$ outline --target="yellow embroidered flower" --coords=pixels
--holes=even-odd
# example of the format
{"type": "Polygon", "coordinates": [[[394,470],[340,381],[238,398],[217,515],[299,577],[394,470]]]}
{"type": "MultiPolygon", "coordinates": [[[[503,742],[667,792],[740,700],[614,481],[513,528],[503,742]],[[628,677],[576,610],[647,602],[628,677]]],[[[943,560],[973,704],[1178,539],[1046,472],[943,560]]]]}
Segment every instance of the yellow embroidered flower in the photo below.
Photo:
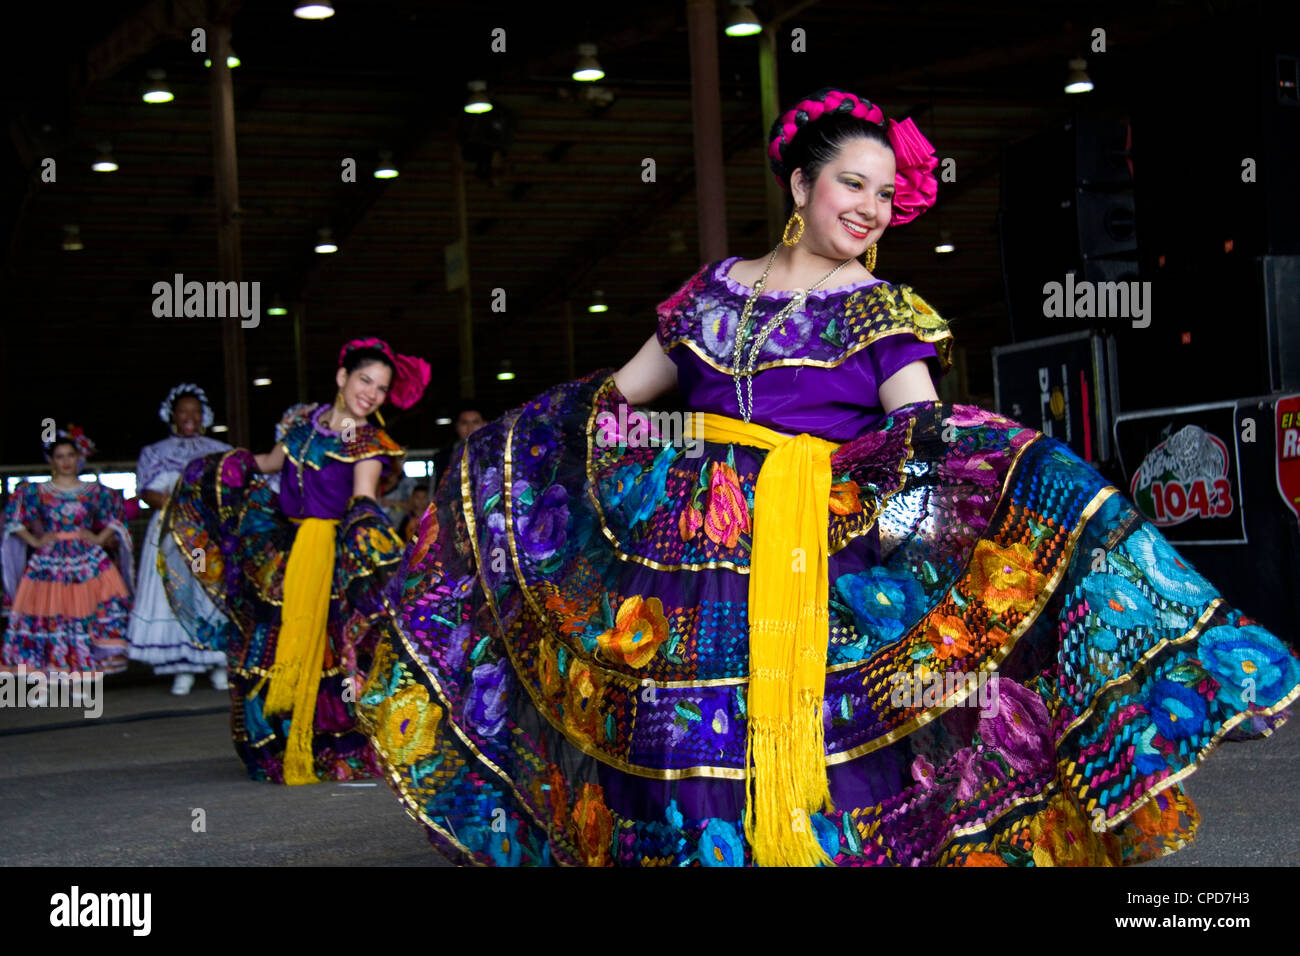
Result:
{"type": "Polygon", "coordinates": [[[1035,815],[1029,825],[1034,863],[1037,867],[1068,866],[1112,866],[1113,862],[1106,850],[1107,844],[1115,839],[1112,835],[1094,833],[1089,823],[1071,801],[1057,794],[1051,800],[1047,809],[1035,815]]]}
{"type": "Polygon", "coordinates": [[[1031,609],[1046,582],[1046,576],[1032,567],[1033,554],[1025,544],[1015,543],[1006,549],[986,540],[977,543],[971,563],[970,583],[974,591],[987,606],[999,614],[1004,614],[1013,607],[1019,612],[1026,613],[1031,609]]]}
{"type": "Polygon", "coordinates": [[[604,714],[602,705],[605,689],[597,674],[589,665],[574,660],[569,666],[567,691],[563,704],[563,722],[565,730],[579,743],[593,745],[598,737],[604,738],[604,714]]]}
{"type": "Polygon", "coordinates": [[[617,614],[614,627],[598,636],[597,640],[600,650],[610,659],[633,668],[645,667],[654,656],[659,646],[668,638],[668,625],[660,599],[635,596],[624,601],[617,614]]]}
{"type": "Polygon", "coordinates": [[[394,764],[407,764],[437,749],[437,730],[443,714],[442,708],[430,700],[426,689],[417,682],[406,686],[380,704],[375,714],[376,742],[394,764]]]}
{"type": "Polygon", "coordinates": [[[926,329],[946,329],[947,323],[925,301],[908,287],[904,286],[899,289],[902,299],[912,311],[912,321],[919,327],[926,329]]]}

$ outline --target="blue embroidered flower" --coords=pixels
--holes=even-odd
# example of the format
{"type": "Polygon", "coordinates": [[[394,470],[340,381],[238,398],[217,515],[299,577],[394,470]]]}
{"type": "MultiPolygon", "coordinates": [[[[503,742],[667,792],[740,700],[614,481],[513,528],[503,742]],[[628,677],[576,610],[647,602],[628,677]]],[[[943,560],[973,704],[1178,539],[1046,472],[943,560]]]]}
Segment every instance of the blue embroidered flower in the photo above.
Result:
{"type": "Polygon", "coordinates": [[[642,470],[637,464],[628,464],[621,467],[610,477],[605,480],[605,492],[603,498],[605,505],[611,509],[619,507],[625,498],[632,490],[637,480],[642,475],[642,470]]]}
{"type": "Polygon", "coordinates": [[[1143,730],[1135,740],[1135,765],[1138,771],[1146,776],[1158,772],[1166,767],[1165,757],[1152,745],[1152,741],[1159,728],[1153,723],[1143,730]]]}
{"type": "MultiPolygon", "coordinates": [[[[902,635],[917,618],[923,609],[924,595],[919,584],[914,578],[877,566],[861,572],[842,575],[836,580],[836,588],[853,612],[857,631],[873,643],[891,641],[902,635]]],[[[843,649],[843,655],[851,659],[860,659],[868,648],[852,645],[843,649]]]]}
{"type": "MultiPolygon", "coordinates": [[[[676,450],[671,445],[667,445],[660,451],[650,470],[632,482],[631,487],[625,489],[620,502],[620,506],[624,516],[630,526],[647,519],[664,500],[667,475],[670,466],[676,455],[676,450]]],[[[623,469],[618,474],[623,476],[623,469]]]]}
{"type": "Polygon", "coordinates": [[[1125,547],[1142,572],[1161,596],[1188,606],[1199,606],[1213,599],[1218,593],[1210,583],[1185,562],[1175,549],[1149,525],[1144,524],[1126,540],[1125,547]]]}
{"type": "Polygon", "coordinates": [[[1242,626],[1222,625],[1210,629],[1201,636],[1198,644],[1201,661],[1221,686],[1217,696],[1235,709],[1244,709],[1251,703],[1266,707],[1275,704],[1300,682],[1300,664],[1281,641],[1264,629],[1255,625],[1242,626]]]}
{"type": "Polygon", "coordinates": [[[489,853],[495,865],[505,867],[518,867],[521,857],[521,847],[516,839],[510,834],[503,832],[498,832],[495,827],[487,839],[489,853]]]}
{"type": "Polygon", "coordinates": [[[1148,698],[1147,705],[1154,721],[1162,736],[1171,741],[1189,738],[1199,730],[1208,713],[1206,703],[1195,690],[1169,680],[1160,680],[1155,683],[1148,698]]]}
{"type": "Polygon", "coordinates": [[[682,828],[684,821],[675,799],[670,801],[665,810],[665,818],[670,825],[679,830],[682,828]]]}
{"type": "Polygon", "coordinates": [[[739,867],[744,865],[744,847],[737,828],[734,824],[718,818],[710,818],[700,837],[698,855],[702,865],[713,867],[739,867]]]}
{"type": "Polygon", "coordinates": [[[1157,620],[1154,608],[1138,587],[1117,573],[1094,573],[1085,578],[1083,587],[1091,610],[1099,615],[1101,622],[1107,626],[1128,629],[1142,626],[1149,627],[1154,626],[1157,620]]]}
{"type": "Polygon", "coordinates": [[[833,861],[840,851],[840,833],[839,828],[821,813],[813,813],[811,817],[814,833],[823,850],[833,861]]]}

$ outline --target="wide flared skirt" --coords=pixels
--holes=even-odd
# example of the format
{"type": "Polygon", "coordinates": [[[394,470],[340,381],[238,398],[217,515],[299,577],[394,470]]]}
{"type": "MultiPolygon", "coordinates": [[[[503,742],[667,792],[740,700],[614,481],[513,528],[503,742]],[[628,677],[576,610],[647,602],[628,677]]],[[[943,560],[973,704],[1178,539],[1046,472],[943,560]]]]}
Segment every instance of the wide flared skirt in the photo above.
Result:
{"type": "Polygon", "coordinates": [[[224,631],[228,623],[193,576],[178,579],[176,599],[190,627],[196,628],[193,636],[174,612],[159,570],[160,548],[175,550],[175,543],[169,538],[160,541],[162,511],[157,511],[151,518],[143,544],[128,634],[128,655],[130,659],[150,664],[156,674],[200,673],[226,664],[224,631]]]}
{"type": "MultiPolygon", "coordinates": [[[[790,822],[811,829],[836,865],[1119,865],[1141,862],[1181,848],[1193,840],[1199,816],[1179,785],[1224,739],[1270,734],[1300,692],[1300,659],[1288,645],[1233,608],[1094,470],[1054,439],[976,407],[923,403],[901,408],[835,453],[829,515],[830,622],[823,710],[825,761],[833,806],[790,822]]],[[[606,372],[554,388],[472,436],[439,489],[390,586],[360,713],[391,783],[437,849],[456,862],[492,865],[749,865],[753,856],[744,835],[749,572],[754,486],[765,452],[739,444],[638,440],[607,446],[601,428],[625,403],[606,372]]],[[[803,573],[804,555],[791,554],[791,573],[803,573]]]]}
{"type": "Polygon", "coordinates": [[[0,666],[10,671],[22,664],[28,671],[89,672],[115,673],[126,669],[126,638],[132,601],[130,592],[115,563],[101,547],[76,540],[62,540],[45,549],[32,552],[13,599],[0,656],[0,666]]]}
{"type": "MultiPolygon", "coordinates": [[[[170,567],[164,581],[174,608],[181,609],[175,589],[191,574],[231,624],[223,636],[230,685],[232,740],[252,779],[283,784],[285,749],[293,717],[263,713],[281,622],[285,570],[298,527],[281,513],[277,497],[249,452],[239,449],[198,458],[189,464],[163,516],[163,533],[173,540],[178,555],[187,556],[178,567],[170,567]]],[[[369,622],[384,611],[379,592],[401,555],[402,545],[381,509],[371,499],[359,499],[338,524],[324,651],[312,724],[313,773],[318,781],[363,778],[377,775],[374,751],[356,724],[355,699],[370,658],[369,622]]]]}

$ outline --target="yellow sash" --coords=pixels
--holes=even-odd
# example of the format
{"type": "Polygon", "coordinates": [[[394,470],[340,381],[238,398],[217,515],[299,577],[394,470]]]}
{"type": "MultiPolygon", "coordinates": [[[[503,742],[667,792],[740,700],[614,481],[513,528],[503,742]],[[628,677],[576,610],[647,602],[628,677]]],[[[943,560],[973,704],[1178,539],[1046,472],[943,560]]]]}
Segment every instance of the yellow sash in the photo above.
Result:
{"type": "Polygon", "coordinates": [[[285,570],[281,624],[263,712],[267,715],[289,712],[291,716],[284,758],[284,783],[290,785],[317,783],[312,752],[314,712],[327,641],[327,624],[334,567],[337,519],[307,518],[300,521],[285,570]]]}
{"type": "Polygon", "coordinates": [[[736,443],[769,450],[756,480],[748,600],[750,655],[748,703],[746,836],[759,866],[806,866],[832,863],[816,839],[808,814],[832,809],[826,772],[822,713],[828,641],[828,506],[831,482],[830,458],[838,445],[806,434],[791,436],[731,417],[701,413],[704,440],[719,443],[736,443]]]}

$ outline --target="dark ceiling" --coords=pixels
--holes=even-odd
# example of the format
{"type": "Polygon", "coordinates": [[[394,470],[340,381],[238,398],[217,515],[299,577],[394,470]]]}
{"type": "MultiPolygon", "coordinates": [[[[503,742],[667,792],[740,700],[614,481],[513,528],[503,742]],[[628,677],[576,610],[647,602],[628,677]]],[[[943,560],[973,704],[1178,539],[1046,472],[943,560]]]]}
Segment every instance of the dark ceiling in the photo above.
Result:
{"type": "MultiPolygon", "coordinates": [[[[435,379],[425,400],[394,424],[396,438],[418,448],[442,444],[450,432],[433,423],[458,400],[457,295],[444,287],[444,247],[457,237],[451,162],[453,136],[466,142],[476,390],[495,413],[569,375],[564,316],[567,299],[574,320],[572,368],[578,373],[624,362],[653,330],[653,306],[699,266],[686,4],[415,2],[411,0],[339,0],[335,17],[319,23],[295,19],[290,0],[251,0],[235,6],[231,41],[243,64],[233,72],[244,279],[262,282],[263,311],[273,293],[301,303],[307,391],[314,400],[329,400],[337,348],[349,337],[374,333],[432,361],[435,379]],[[577,44],[594,41],[607,77],[594,88],[569,78],[577,44]],[[461,108],[470,79],[485,79],[497,110],[471,125],[461,108]],[[369,175],[381,150],[391,150],[401,177],[380,182],[369,175]],[[342,250],[330,257],[311,251],[318,228],[331,227],[342,250]],[[611,310],[588,315],[585,303],[602,289],[611,310]],[[357,182],[341,182],[340,163],[357,160],[357,182]],[[491,30],[506,30],[506,52],[491,52],[491,30]],[[510,360],[518,378],[496,382],[500,361],[510,360]],[[494,289],[506,290],[506,312],[491,311],[494,289]],[[656,182],[641,181],[643,159],[656,162],[656,182]],[[491,122],[506,126],[494,149],[491,122]]],[[[191,49],[183,3],[35,4],[25,27],[10,33],[3,170],[3,374],[10,407],[1,453],[6,464],[38,460],[41,419],[75,420],[99,442],[103,458],[126,458],[163,434],[155,410],[169,386],[182,379],[203,382],[224,417],[220,320],[154,318],[152,286],[177,274],[202,281],[218,278],[209,72],[191,49]],[[149,106],[138,95],[148,69],[164,69],[176,100],[149,106]],[[103,175],[90,169],[100,142],[110,142],[120,171],[103,175]],[[78,224],[85,249],[61,251],[64,225],[78,224]],[[57,182],[41,182],[41,161],[56,160],[57,182]]],[[[1186,21],[1230,14],[1244,4],[1228,2],[958,2],[758,2],[753,7],[765,19],[791,12],[777,48],[781,103],[823,85],[843,85],[880,103],[890,117],[911,116],[957,172],[932,211],[881,243],[879,274],[912,284],[951,319],[966,361],[953,397],[991,403],[990,347],[1009,338],[996,233],[1000,149],[1068,116],[1080,104],[1061,90],[1068,58],[1086,53],[1094,27],[1107,30],[1108,52],[1090,57],[1089,110],[1123,116],[1125,90],[1141,72],[1144,52],[1186,21]],[[940,229],[950,232],[958,252],[938,257],[933,249],[940,229]],[[806,30],[806,52],[790,51],[789,28],[806,30]]],[[[730,39],[718,31],[729,250],[752,258],[768,250],[757,39],[730,39]]],[[[253,444],[267,444],[281,409],[297,400],[293,321],[266,316],[245,334],[249,378],[269,376],[272,386],[249,389],[253,444]]]]}

